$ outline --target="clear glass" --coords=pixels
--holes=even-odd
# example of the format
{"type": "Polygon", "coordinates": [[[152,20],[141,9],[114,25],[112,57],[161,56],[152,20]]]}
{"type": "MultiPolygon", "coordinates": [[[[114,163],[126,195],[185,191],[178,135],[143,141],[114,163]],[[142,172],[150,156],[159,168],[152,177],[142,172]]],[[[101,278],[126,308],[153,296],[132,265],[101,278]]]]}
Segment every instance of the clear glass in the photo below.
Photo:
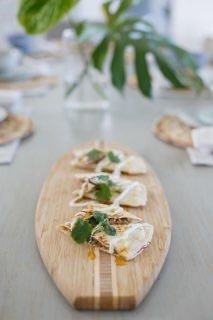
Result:
{"type": "Polygon", "coordinates": [[[107,79],[105,75],[98,72],[93,67],[89,62],[87,55],[87,48],[79,48],[75,41],[74,37],[72,32],[67,29],[62,34],[63,47],[65,55],[64,64],[63,76],[64,92],[64,104],[65,108],[74,111],[96,111],[107,110],[109,106],[108,92],[109,88],[107,79]]]}

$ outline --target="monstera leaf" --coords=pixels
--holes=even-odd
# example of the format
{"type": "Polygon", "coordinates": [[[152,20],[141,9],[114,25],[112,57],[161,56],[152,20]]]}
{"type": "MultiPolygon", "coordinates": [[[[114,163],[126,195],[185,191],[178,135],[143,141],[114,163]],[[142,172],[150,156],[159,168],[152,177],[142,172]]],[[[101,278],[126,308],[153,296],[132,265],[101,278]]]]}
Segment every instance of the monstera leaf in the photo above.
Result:
{"type": "Polygon", "coordinates": [[[110,0],[103,5],[104,12],[107,20],[107,32],[97,45],[92,55],[92,60],[94,65],[97,69],[102,70],[111,43],[113,47],[113,51],[110,70],[112,83],[118,90],[123,90],[126,82],[125,61],[124,57],[126,48],[131,47],[134,49],[135,59],[134,58],[135,69],[139,90],[147,97],[151,97],[152,93],[152,80],[147,59],[148,53],[153,56],[159,69],[165,78],[176,88],[190,88],[198,92],[204,88],[204,84],[197,72],[197,66],[190,53],[175,45],[166,38],[157,33],[151,24],[141,18],[135,17],[126,17],[125,12],[134,1],[128,0],[120,1],[120,5],[117,10],[112,12],[110,8],[114,1],[110,0]]]}
{"type": "Polygon", "coordinates": [[[52,27],[57,24],[60,19],[67,13],[77,4],[79,0],[22,0],[21,3],[18,14],[18,18],[20,22],[24,27],[27,32],[31,34],[36,34],[45,32],[52,27]]]}
{"type": "MultiPolygon", "coordinates": [[[[148,54],[153,56],[157,66],[165,78],[176,88],[190,88],[198,92],[204,88],[204,84],[198,73],[196,64],[189,52],[175,45],[165,37],[158,34],[150,23],[140,17],[127,15],[128,9],[135,3],[141,0],[106,0],[102,5],[103,12],[105,17],[105,23],[96,23],[85,21],[79,23],[73,22],[71,25],[75,31],[80,44],[91,40],[96,43],[90,59],[96,69],[102,71],[108,57],[108,52],[112,53],[110,66],[111,80],[112,84],[120,91],[124,89],[126,83],[125,56],[125,51],[127,47],[132,47],[135,57],[134,62],[139,91],[147,97],[151,97],[152,93],[152,80],[151,73],[149,69],[148,54]]],[[[33,34],[45,32],[52,27],[80,1],[78,0],[22,0],[18,15],[19,20],[27,32],[33,34]]],[[[88,63],[87,59],[85,68],[79,76],[79,81],[87,74],[88,63]]]]}

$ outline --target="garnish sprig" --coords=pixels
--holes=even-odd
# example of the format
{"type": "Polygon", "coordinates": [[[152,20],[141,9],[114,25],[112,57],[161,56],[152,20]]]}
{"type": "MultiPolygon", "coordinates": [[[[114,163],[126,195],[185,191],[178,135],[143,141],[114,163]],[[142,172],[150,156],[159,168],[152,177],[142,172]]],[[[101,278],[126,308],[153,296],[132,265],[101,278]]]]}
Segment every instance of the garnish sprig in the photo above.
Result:
{"type": "Polygon", "coordinates": [[[103,230],[107,235],[114,236],[116,235],[116,230],[114,226],[110,224],[107,214],[100,211],[94,211],[92,217],[91,217],[87,220],[79,217],[70,233],[71,237],[79,244],[83,244],[85,242],[91,242],[92,238],[92,235],[99,230],[103,230]]]}

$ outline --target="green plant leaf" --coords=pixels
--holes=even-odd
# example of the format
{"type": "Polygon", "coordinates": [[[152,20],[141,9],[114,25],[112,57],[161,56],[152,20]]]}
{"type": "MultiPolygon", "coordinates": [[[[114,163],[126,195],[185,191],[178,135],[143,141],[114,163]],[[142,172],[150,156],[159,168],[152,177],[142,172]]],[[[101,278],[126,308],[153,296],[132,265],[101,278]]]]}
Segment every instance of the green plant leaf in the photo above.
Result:
{"type": "Polygon", "coordinates": [[[104,202],[104,203],[109,201],[110,200],[112,195],[110,189],[108,185],[103,183],[104,184],[100,184],[96,186],[97,190],[95,194],[96,200],[101,201],[99,202],[104,202]]]}
{"type": "Polygon", "coordinates": [[[89,240],[91,236],[92,229],[92,225],[91,225],[86,221],[80,218],[76,221],[76,222],[71,232],[71,236],[77,243],[81,244],[85,242],[85,241],[89,241],[89,240]]]}
{"type": "Polygon", "coordinates": [[[88,153],[87,151],[86,155],[90,161],[96,161],[101,160],[104,156],[104,155],[103,151],[99,150],[94,148],[95,149],[91,149],[88,153]]]}
{"type": "Polygon", "coordinates": [[[127,11],[130,7],[133,4],[134,0],[120,0],[120,4],[117,10],[113,16],[113,20],[117,19],[122,15],[127,12],[127,11]]]}
{"type": "Polygon", "coordinates": [[[188,68],[193,69],[191,70],[197,71],[198,67],[198,66],[194,60],[191,54],[185,50],[173,44],[169,43],[169,46],[170,48],[176,56],[177,58],[181,63],[183,65],[188,68]]]}
{"type": "Polygon", "coordinates": [[[103,10],[104,13],[107,19],[109,24],[111,24],[115,22],[124,14],[125,14],[130,7],[134,2],[134,0],[116,0],[118,1],[112,0],[107,0],[109,1],[105,1],[102,6],[103,10]],[[115,2],[119,3],[117,8],[114,13],[111,9],[115,2]]]}
{"type": "Polygon", "coordinates": [[[36,34],[45,32],[58,23],[60,19],[74,7],[80,0],[22,0],[18,13],[18,18],[20,22],[27,32],[31,34],[36,34]]]}
{"type": "Polygon", "coordinates": [[[93,214],[94,219],[99,223],[102,222],[107,219],[107,214],[104,213],[100,211],[94,211],[93,214]]]}
{"type": "Polygon", "coordinates": [[[108,23],[110,22],[111,18],[110,8],[111,2],[113,0],[108,0],[110,1],[105,1],[102,5],[102,9],[106,19],[108,23]]]}
{"type": "Polygon", "coordinates": [[[199,93],[205,88],[205,85],[203,81],[196,72],[189,68],[186,68],[182,69],[181,71],[181,69],[177,71],[178,76],[179,80],[181,80],[185,87],[190,88],[196,92],[199,93]]]}
{"type": "Polygon", "coordinates": [[[151,77],[149,71],[146,59],[146,53],[141,47],[137,46],[135,48],[135,66],[138,84],[139,87],[142,93],[147,97],[151,97],[152,93],[151,77]]]}
{"type": "Polygon", "coordinates": [[[104,228],[105,233],[111,236],[114,236],[116,233],[116,229],[111,225],[107,222],[105,222],[101,225],[103,225],[103,230],[104,228]]]}
{"type": "Polygon", "coordinates": [[[93,213],[93,217],[96,222],[101,226],[102,226],[106,234],[113,236],[116,234],[116,229],[111,225],[110,224],[108,219],[107,214],[100,211],[94,211],[93,213]]]}
{"type": "Polygon", "coordinates": [[[121,91],[122,91],[126,81],[125,67],[124,54],[124,45],[119,41],[118,40],[115,44],[115,46],[111,63],[111,68],[110,66],[111,74],[111,79],[112,83],[115,87],[121,91]]]}
{"type": "Polygon", "coordinates": [[[119,163],[120,161],[119,157],[114,153],[115,152],[110,151],[107,153],[107,155],[109,159],[112,163],[119,163]]]}
{"type": "Polygon", "coordinates": [[[92,59],[94,67],[101,71],[103,67],[104,62],[107,55],[109,45],[110,41],[110,38],[107,36],[106,35],[96,47],[93,53],[92,54],[92,59]]]}
{"type": "Polygon", "coordinates": [[[190,88],[198,92],[202,91],[205,86],[202,80],[199,76],[197,72],[197,68],[195,63],[192,58],[190,53],[172,44],[169,40],[155,32],[141,32],[141,39],[136,40],[132,41],[134,45],[140,46],[143,41],[146,42],[146,50],[154,55],[158,66],[162,74],[171,82],[174,87],[179,88],[190,88]]]}
{"type": "Polygon", "coordinates": [[[110,180],[108,175],[106,174],[100,174],[98,175],[91,178],[90,177],[90,181],[92,181],[95,185],[104,183],[107,184],[108,184],[110,180]]]}
{"type": "Polygon", "coordinates": [[[94,40],[94,38],[96,38],[100,39],[100,37],[103,37],[107,32],[108,31],[107,26],[102,23],[91,22],[87,21],[84,21],[76,24],[72,22],[71,25],[75,30],[78,38],[78,42],[81,43],[85,43],[83,42],[94,40]]]}
{"type": "Polygon", "coordinates": [[[174,69],[174,65],[172,66],[173,65],[169,62],[168,57],[164,57],[164,56],[156,52],[153,52],[155,57],[156,62],[160,70],[164,76],[166,78],[177,88],[185,88],[186,86],[182,83],[181,82],[176,75],[176,71],[174,69]]]}

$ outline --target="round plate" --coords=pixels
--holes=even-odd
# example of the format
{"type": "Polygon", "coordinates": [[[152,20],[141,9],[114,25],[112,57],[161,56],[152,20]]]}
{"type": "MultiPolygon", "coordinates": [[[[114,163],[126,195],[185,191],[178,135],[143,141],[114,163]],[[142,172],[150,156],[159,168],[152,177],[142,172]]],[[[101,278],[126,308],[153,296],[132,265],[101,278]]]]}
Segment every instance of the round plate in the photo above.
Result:
{"type": "Polygon", "coordinates": [[[16,114],[8,113],[8,116],[5,120],[1,122],[0,127],[0,144],[3,144],[8,143],[14,140],[19,138],[20,139],[27,137],[32,133],[34,128],[31,120],[21,115],[16,114]]]}
{"type": "Polygon", "coordinates": [[[191,134],[191,127],[189,126],[184,122],[177,116],[173,115],[164,115],[154,124],[153,131],[156,136],[161,140],[167,143],[181,148],[185,148],[192,147],[193,145],[191,134]]]}
{"type": "Polygon", "coordinates": [[[8,114],[6,110],[4,108],[0,107],[0,122],[4,121],[8,116],[8,114]]]}

